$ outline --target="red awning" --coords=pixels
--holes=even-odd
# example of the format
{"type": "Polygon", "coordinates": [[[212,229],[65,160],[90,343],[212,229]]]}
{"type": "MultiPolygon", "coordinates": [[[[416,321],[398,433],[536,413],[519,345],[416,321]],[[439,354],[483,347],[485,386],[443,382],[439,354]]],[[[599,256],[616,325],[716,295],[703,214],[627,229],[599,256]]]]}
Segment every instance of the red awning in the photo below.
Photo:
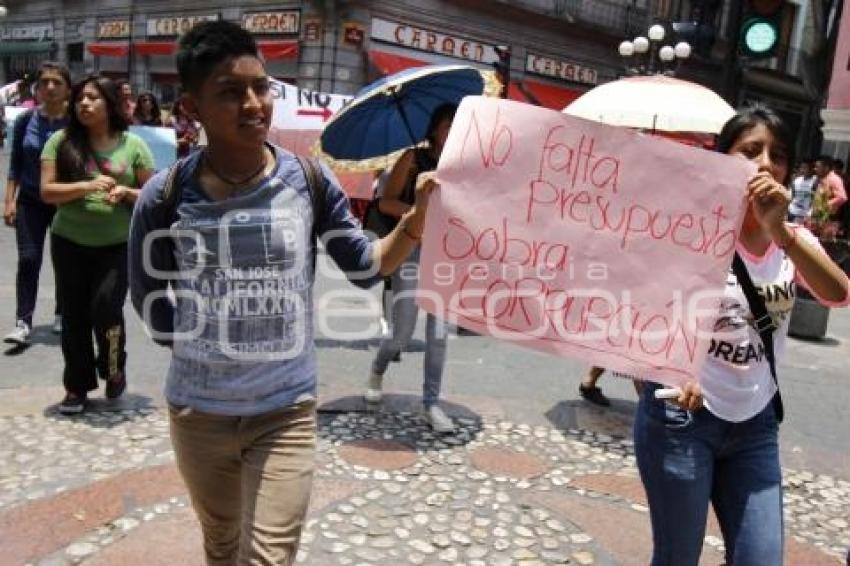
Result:
{"type": "Polygon", "coordinates": [[[262,41],[258,42],[259,49],[266,60],[279,59],[288,59],[297,58],[299,51],[298,41],[270,40],[268,41],[262,41]]]}
{"type": "MultiPolygon", "coordinates": [[[[258,41],[259,49],[266,60],[296,58],[299,52],[299,47],[297,41],[258,41]]],[[[162,56],[172,56],[176,51],[176,43],[172,41],[134,41],[133,46],[134,55],[149,56],[157,55],[162,56]]],[[[90,43],[87,48],[93,55],[108,56],[127,56],[129,52],[129,47],[127,43],[90,43]]]]}
{"type": "Polygon", "coordinates": [[[509,98],[514,100],[536,104],[555,110],[561,111],[565,107],[574,100],[584,93],[581,91],[526,79],[522,81],[522,85],[512,82],[509,89],[509,98]],[[526,92],[531,95],[529,97],[526,92]]]}
{"type": "Polygon", "coordinates": [[[410,68],[428,65],[429,63],[418,59],[397,55],[381,51],[371,50],[369,53],[369,57],[373,65],[384,75],[389,75],[410,68]]]}
{"type": "Polygon", "coordinates": [[[129,44],[125,42],[107,42],[105,43],[89,43],[87,46],[87,50],[92,54],[98,56],[123,57],[128,55],[129,51],[129,44]]]}
{"type": "Polygon", "coordinates": [[[162,55],[166,56],[174,54],[176,50],[176,43],[171,41],[137,41],[133,43],[134,54],[146,56],[157,55],[162,55]]]}

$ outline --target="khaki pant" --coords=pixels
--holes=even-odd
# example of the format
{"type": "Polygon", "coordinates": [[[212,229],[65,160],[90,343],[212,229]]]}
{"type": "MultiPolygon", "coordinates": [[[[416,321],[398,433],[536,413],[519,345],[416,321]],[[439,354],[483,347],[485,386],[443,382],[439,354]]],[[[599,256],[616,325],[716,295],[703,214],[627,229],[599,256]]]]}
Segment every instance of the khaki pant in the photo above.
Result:
{"type": "Polygon", "coordinates": [[[316,439],[316,403],[312,401],[252,417],[234,417],[208,414],[186,408],[170,407],[171,436],[179,469],[187,486],[196,513],[202,526],[207,564],[212,566],[251,565],[289,565],[294,562],[304,518],[308,506],[313,474],[316,439]]]}

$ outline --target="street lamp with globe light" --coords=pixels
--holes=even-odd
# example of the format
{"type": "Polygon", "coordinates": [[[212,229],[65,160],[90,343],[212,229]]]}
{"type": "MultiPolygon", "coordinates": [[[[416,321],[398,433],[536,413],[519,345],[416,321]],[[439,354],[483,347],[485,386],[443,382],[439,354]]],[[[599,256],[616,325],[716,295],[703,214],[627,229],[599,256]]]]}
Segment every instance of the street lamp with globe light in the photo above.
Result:
{"type": "Polygon", "coordinates": [[[649,28],[648,32],[648,36],[650,40],[655,42],[659,42],[663,40],[665,35],[665,30],[663,26],[659,24],[655,24],[649,28]]]}
{"type": "Polygon", "coordinates": [[[691,46],[686,42],[682,41],[673,46],[661,44],[667,34],[663,25],[656,24],[647,29],[647,36],[639,36],[630,41],[626,40],[620,43],[618,47],[619,54],[623,57],[628,75],[647,75],[662,74],[673,76],[681,63],[691,55],[691,46]],[[678,63],[673,67],[674,62],[678,63]]]}

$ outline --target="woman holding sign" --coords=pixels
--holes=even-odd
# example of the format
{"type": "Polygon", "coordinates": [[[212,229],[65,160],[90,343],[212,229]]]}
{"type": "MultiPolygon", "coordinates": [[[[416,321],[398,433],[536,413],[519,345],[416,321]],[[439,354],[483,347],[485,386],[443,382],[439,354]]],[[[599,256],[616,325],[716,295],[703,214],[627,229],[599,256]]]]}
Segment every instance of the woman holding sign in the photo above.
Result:
{"type": "Polygon", "coordinates": [[[811,233],[802,227],[785,222],[791,197],[787,187],[794,140],[779,116],[762,105],[740,111],[721,130],[717,150],[752,161],[759,168],[746,187],[748,206],[721,305],[722,312],[715,326],[711,346],[698,383],[689,381],[681,390],[660,389],[661,385],[650,383],[643,390],[634,427],[637,462],[648,497],[653,531],[653,565],[697,565],[702,550],[709,501],[713,506],[725,539],[726,563],[737,566],[782,564],[783,558],[782,492],[777,433],[784,412],[775,374],[773,353],[782,355],[797,283],[806,287],[821,302],[834,306],[850,305],[850,286],[846,275],[830,260],[811,233]]]}
{"type": "Polygon", "coordinates": [[[75,414],[84,411],[88,392],[98,388],[97,375],[106,380],[106,398],[118,398],[126,388],[125,364],[126,360],[123,306],[128,289],[127,260],[127,242],[132,209],[141,187],[153,174],[153,157],[145,142],[135,134],[127,132],[128,122],[122,112],[115,83],[108,78],[95,76],[82,80],[70,93],[73,106],[67,126],[50,137],[41,155],[41,195],[45,202],[58,205],[51,229],[51,246],[56,273],[57,286],[61,286],[63,327],[61,343],[65,364],[63,380],[67,395],[58,407],[62,414],[75,414]],[[92,342],[94,334],[98,352],[96,358],[92,342]]]}
{"type": "MultiPolygon", "coordinates": [[[[408,150],[402,155],[391,170],[378,205],[381,213],[400,218],[412,207],[415,181],[418,174],[435,169],[450,129],[456,109],[454,105],[447,104],[437,107],[431,117],[427,131],[428,147],[408,150]]],[[[418,245],[408,258],[392,276],[392,288],[393,296],[391,312],[392,325],[391,335],[383,339],[373,363],[365,398],[368,403],[379,403],[382,397],[383,376],[390,362],[394,360],[411,339],[419,313],[415,301],[415,294],[418,283],[420,249],[418,245]]],[[[433,314],[426,314],[426,347],[423,372],[423,404],[424,416],[435,432],[448,433],[454,431],[454,424],[438,405],[443,370],[445,365],[446,339],[446,327],[433,314]]]]}

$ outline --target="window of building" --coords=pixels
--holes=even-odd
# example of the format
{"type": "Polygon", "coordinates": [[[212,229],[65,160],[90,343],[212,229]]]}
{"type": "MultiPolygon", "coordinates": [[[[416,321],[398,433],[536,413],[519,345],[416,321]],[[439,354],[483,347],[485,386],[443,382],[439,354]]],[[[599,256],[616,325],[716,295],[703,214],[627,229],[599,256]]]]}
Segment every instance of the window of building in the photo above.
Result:
{"type": "Polygon", "coordinates": [[[82,63],[84,60],[84,43],[80,42],[70,43],[67,46],[67,52],[68,62],[72,64],[75,63],[82,63]]]}

